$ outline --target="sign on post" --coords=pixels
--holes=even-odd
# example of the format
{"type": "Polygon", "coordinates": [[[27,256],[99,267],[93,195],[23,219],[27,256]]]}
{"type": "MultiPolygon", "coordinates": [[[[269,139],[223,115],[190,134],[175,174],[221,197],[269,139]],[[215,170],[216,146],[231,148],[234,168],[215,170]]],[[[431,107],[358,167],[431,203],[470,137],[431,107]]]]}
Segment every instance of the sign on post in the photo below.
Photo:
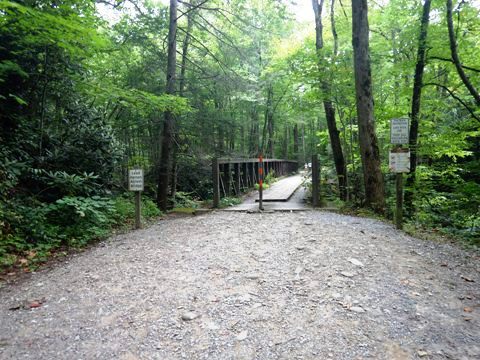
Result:
{"type": "Polygon", "coordinates": [[[410,149],[405,149],[399,148],[390,151],[389,158],[389,171],[396,173],[406,173],[410,172],[410,149]]]}
{"type": "Polygon", "coordinates": [[[135,228],[137,229],[141,228],[141,193],[144,189],[144,178],[142,169],[130,169],[129,171],[128,182],[129,190],[135,192],[135,228]]]}
{"type": "Polygon", "coordinates": [[[409,144],[409,118],[398,118],[396,119],[391,119],[391,127],[390,131],[391,139],[391,144],[401,145],[402,144],[409,144]]]}
{"type": "Polygon", "coordinates": [[[129,170],[129,182],[128,180],[129,186],[129,190],[132,191],[143,191],[144,189],[144,181],[143,170],[141,169],[133,169],[129,170]]]}
{"type": "Polygon", "coordinates": [[[390,171],[396,173],[396,206],[395,221],[397,229],[403,229],[403,173],[408,173],[410,170],[410,150],[405,148],[399,148],[394,149],[390,151],[389,156],[389,167],[390,171]]]}

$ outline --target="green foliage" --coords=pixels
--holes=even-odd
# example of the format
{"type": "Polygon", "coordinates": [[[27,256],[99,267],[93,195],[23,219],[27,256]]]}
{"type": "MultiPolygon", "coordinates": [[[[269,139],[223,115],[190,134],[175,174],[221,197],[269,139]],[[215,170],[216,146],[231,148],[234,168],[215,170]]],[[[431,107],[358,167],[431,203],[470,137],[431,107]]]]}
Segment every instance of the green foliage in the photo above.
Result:
{"type": "Polygon", "coordinates": [[[460,176],[458,168],[450,166],[450,171],[433,171],[424,167],[420,169],[422,172],[422,178],[421,183],[430,185],[422,188],[417,188],[415,205],[418,210],[416,216],[413,221],[415,225],[428,228],[435,228],[439,231],[457,238],[460,238],[472,243],[479,244],[480,238],[480,183],[470,180],[466,181],[460,176]]]}
{"type": "Polygon", "coordinates": [[[85,93],[91,96],[95,96],[98,103],[114,103],[126,110],[145,118],[154,113],[169,111],[176,115],[185,114],[193,110],[188,104],[188,100],[182,97],[166,94],[158,95],[145,91],[137,89],[129,89],[121,88],[112,84],[107,84],[104,79],[99,85],[91,85],[84,88],[85,93]]]}
{"type": "MultiPolygon", "coordinates": [[[[270,188],[270,185],[267,183],[263,183],[262,188],[263,186],[263,190],[266,190],[270,188]]],[[[255,183],[254,188],[256,189],[254,190],[259,190],[260,188],[260,187],[259,183],[255,183]]]]}
{"type": "Polygon", "coordinates": [[[222,208],[228,207],[240,204],[242,203],[242,199],[237,197],[223,197],[225,198],[221,198],[220,201],[219,207],[222,208]]]}
{"type": "Polygon", "coordinates": [[[68,245],[81,246],[86,244],[91,240],[105,237],[109,232],[109,228],[113,223],[112,219],[114,214],[114,204],[112,200],[98,196],[88,197],[63,197],[47,207],[47,214],[52,224],[62,228],[62,237],[64,236],[68,245]]]}
{"type": "MultiPolygon", "coordinates": [[[[0,203],[0,264],[0,268],[16,265],[20,259],[28,266],[47,260],[52,252],[62,247],[69,246],[77,247],[85,245],[92,241],[104,238],[109,235],[113,227],[123,226],[133,223],[135,215],[134,199],[130,194],[113,198],[97,196],[86,197],[78,196],[65,196],[49,204],[34,202],[21,203],[17,201],[5,202],[0,203]],[[29,259],[26,259],[26,254],[31,254],[29,259]]],[[[142,218],[148,219],[160,216],[162,214],[150,198],[142,197],[142,218]]]]}
{"type": "Polygon", "coordinates": [[[274,170],[271,170],[267,175],[264,180],[264,183],[270,185],[277,181],[276,175],[274,170]]]}
{"type": "Polygon", "coordinates": [[[191,193],[183,192],[177,192],[176,191],[175,196],[173,203],[174,208],[187,208],[196,209],[198,206],[198,201],[197,201],[193,198],[191,193]]]}
{"type": "MultiPolygon", "coordinates": [[[[119,196],[114,199],[114,204],[115,212],[113,217],[117,225],[123,225],[121,224],[131,223],[135,218],[135,210],[134,197],[130,193],[119,196]]],[[[152,200],[148,197],[142,196],[141,214],[144,219],[148,219],[157,217],[162,215],[161,211],[158,208],[152,200]]]]}
{"type": "Polygon", "coordinates": [[[95,182],[98,180],[99,176],[92,173],[84,173],[80,175],[74,174],[70,174],[65,171],[47,171],[43,169],[32,169],[33,176],[37,181],[45,183],[48,187],[42,191],[48,190],[50,192],[54,190],[62,196],[87,195],[97,192],[99,189],[99,185],[95,182]]]}

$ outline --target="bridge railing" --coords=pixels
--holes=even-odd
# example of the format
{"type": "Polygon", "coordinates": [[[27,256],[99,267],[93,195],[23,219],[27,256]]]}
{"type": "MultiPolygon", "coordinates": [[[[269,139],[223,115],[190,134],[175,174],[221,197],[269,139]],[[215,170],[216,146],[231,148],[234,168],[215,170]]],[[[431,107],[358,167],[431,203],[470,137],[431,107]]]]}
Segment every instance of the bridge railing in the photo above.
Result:
{"type": "MultiPolygon", "coordinates": [[[[258,181],[259,177],[259,158],[244,159],[226,158],[214,158],[212,162],[213,192],[213,207],[218,208],[221,197],[226,197],[234,195],[238,196],[253,188],[258,181]]],[[[281,159],[263,159],[264,177],[273,171],[277,177],[284,176],[298,171],[298,162],[296,161],[281,159]]]]}

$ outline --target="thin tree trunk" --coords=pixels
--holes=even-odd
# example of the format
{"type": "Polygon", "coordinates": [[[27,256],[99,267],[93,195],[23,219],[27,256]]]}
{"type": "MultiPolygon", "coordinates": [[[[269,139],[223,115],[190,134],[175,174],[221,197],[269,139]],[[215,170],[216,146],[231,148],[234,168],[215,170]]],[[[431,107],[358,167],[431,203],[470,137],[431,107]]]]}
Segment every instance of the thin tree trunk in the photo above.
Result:
{"type": "Polygon", "coordinates": [[[293,130],[293,147],[294,157],[297,158],[298,158],[299,146],[299,139],[298,124],[295,124],[293,130]]]}
{"type": "Polygon", "coordinates": [[[262,135],[262,152],[265,152],[265,157],[273,157],[273,108],[272,110],[273,104],[273,88],[270,83],[267,90],[267,100],[265,112],[264,125],[262,135]]]}
{"type": "Polygon", "coordinates": [[[251,111],[251,122],[252,120],[251,126],[249,144],[249,150],[250,156],[256,156],[258,155],[259,147],[259,125],[258,114],[255,105],[251,111]]]}
{"type": "MultiPolygon", "coordinates": [[[[179,85],[179,95],[182,96],[184,95],[186,70],[187,56],[191,38],[191,34],[193,26],[193,18],[195,14],[195,11],[189,11],[187,14],[187,27],[183,43],[182,50],[182,57],[180,74],[179,85]]],[[[192,4],[192,2],[189,3],[192,4]]]]}
{"type": "Polygon", "coordinates": [[[306,160],[306,155],[305,138],[305,125],[306,124],[302,123],[302,142],[303,156],[303,160],[301,161],[305,162],[306,160]]]}
{"type": "Polygon", "coordinates": [[[240,151],[243,157],[245,154],[245,129],[243,125],[241,125],[240,128],[240,142],[241,140],[240,147],[240,151]]]}
{"type": "MultiPolygon", "coordinates": [[[[336,170],[338,181],[339,191],[341,200],[345,201],[347,196],[346,187],[347,174],[346,173],[346,166],[341,144],[340,133],[337,128],[334,108],[331,99],[331,88],[330,83],[324,79],[321,82],[321,88],[324,99],[323,101],[329,135],[336,170]]],[[[312,4],[315,16],[316,32],[316,40],[317,64],[320,72],[326,72],[321,62],[322,56],[321,51],[323,47],[323,38],[322,9],[324,1],[312,0],[312,4]]],[[[338,37],[335,29],[334,12],[334,0],[332,0],[331,7],[331,23],[334,40],[334,58],[337,54],[338,44],[338,37]]]]}
{"type": "Polygon", "coordinates": [[[410,125],[409,142],[411,154],[410,161],[410,173],[406,180],[405,198],[404,202],[407,214],[410,215],[413,213],[413,201],[415,180],[416,178],[417,156],[418,136],[419,115],[421,106],[421,97],[423,82],[423,77],[426,58],[426,45],[427,33],[429,22],[429,17],[431,4],[431,0],[427,0],[424,2],[421,22],[419,40],[417,54],[417,61],[415,69],[412,100],[412,105],[410,117],[410,125]]]}
{"type": "Polygon", "coordinates": [[[42,162],[43,139],[44,127],[46,111],[46,102],[47,88],[49,84],[49,79],[47,74],[48,60],[48,48],[46,45],[45,49],[44,62],[43,76],[44,74],[44,84],[42,92],[41,102],[40,125],[39,134],[40,132],[39,141],[39,161],[42,162]]]}
{"type": "Polygon", "coordinates": [[[359,130],[359,142],[362,161],[365,191],[365,204],[378,212],[383,213],[385,204],[384,193],[384,184],[380,166],[380,159],[374,122],[374,115],[371,71],[369,55],[369,32],[367,0],[352,0],[352,41],[354,52],[354,63],[356,98],[356,102],[359,130]]]}
{"type": "MultiPolygon", "coordinates": [[[[158,166],[158,181],[157,204],[162,211],[166,211],[168,207],[169,172],[171,164],[171,156],[173,140],[173,134],[175,123],[175,119],[173,113],[169,111],[165,111],[164,126],[162,145],[162,149],[160,163],[158,166]]],[[[170,0],[168,44],[167,73],[167,83],[166,94],[174,94],[175,90],[176,60],[176,42],[177,20],[177,0],[170,0]]]]}
{"type": "Polygon", "coordinates": [[[457,46],[454,30],[452,15],[452,0],[447,0],[447,21],[449,36],[450,47],[452,59],[454,63],[458,73],[462,81],[466,87],[475,100],[476,105],[480,107],[480,94],[470,81],[470,80],[464,71],[460,60],[458,55],[457,46]]]}
{"type": "MultiPolygon", "coordinates": [[[[187,66],[186,68],[188,51],[191,38],[191,34],[193,25],[193,18],[195,14],[195,11],[188,11],[187,15],[187,25],[186,34],[183,42],[182,51],[182,56],[180,73],[179,86],[179,96],[183,97],[184,95],[186,79],[185,80],[187,66]]],[[[177,184],[178,164],[178,160],[179,148],[181,144],[181,141],[178,135],[178,129],[175,129],[173,148],[172,165],[171,171],[170,190],[170,195],[172,199],[175,199],[177,184]]],[[[192,4],[192,1],[189,2],[192,4]]]]}

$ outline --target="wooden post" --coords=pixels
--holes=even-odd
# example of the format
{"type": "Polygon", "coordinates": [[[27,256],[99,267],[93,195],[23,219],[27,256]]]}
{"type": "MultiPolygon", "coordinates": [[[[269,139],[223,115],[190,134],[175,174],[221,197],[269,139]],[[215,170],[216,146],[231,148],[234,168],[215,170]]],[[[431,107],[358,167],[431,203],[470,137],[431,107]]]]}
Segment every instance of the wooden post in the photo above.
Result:
{"type": "Polygon", "coordinates": [[[317,155],[312,155],[312,206],[314,207],[318,207],[320,202],[319,189],[319,166],[318,159],[317,155]]]}
{"type": "Polygon", "coordinates": [[[220,172],[222,173],[222,180],[223,184],[224,196],[227,197],[231,195],[231,168],[230,163],[227,162],[222,164],[220,172]]]}
{"type": "Polygon", "coordinates": [[[240,174],[241,172],[240,167],[240,163],[235,163],[234,166],[234,184],[235,194],[236,196],[240,196],[241,188],[240,174]]]}
{"type": "Polygon", "coordinates": [[[144,181],[143,170],[138,168],[129,170],[128,179],[128,184],[129,190],[135,192],[135,229],[141,229],[141,193],[144,189],[144,181]]]}
{"type": "Polygon", "coordinates": [[[220,199],[219,177],[219,168],[218,159],[214,158],[212,162],[212,168],[213,188],[213,205],[214,209],[219,207],[220,199]]]}
{"type": "Polygon", "coordinates": [[[259,210],[264,210],[263,205],[263,174],[264,170],[263,165],[263,157],[260,153],[259,158],[258,166],[259,182],[259,210]]]}
{"type": "Polygon", "coordinates": [[[141,227],[141,191],[135,191],[135,227],[136,229],[140,229],[141,227]]]}
{"type": "Polygon", "coordinates": [[[242,163],[241,168],[242,166],[242,170],[243,186],[243,191],[247,191],[246,190],[249,186],[248,166],[248,164],[246,163],[242,163]]]}
{"type": "Polygon", "coordinates": [[[225,195],[230,197],[231,193],[232,173],[231,165],[230,163],[226,163],[225,165],[224,163],[224,177],[225,195]]]}
{"type": "Polygon", "coordinates": [[[396,173],[396,215],[395,213],[396,227],[398,229],[403,229],[403,174],[401,173],[396,173]]]}

